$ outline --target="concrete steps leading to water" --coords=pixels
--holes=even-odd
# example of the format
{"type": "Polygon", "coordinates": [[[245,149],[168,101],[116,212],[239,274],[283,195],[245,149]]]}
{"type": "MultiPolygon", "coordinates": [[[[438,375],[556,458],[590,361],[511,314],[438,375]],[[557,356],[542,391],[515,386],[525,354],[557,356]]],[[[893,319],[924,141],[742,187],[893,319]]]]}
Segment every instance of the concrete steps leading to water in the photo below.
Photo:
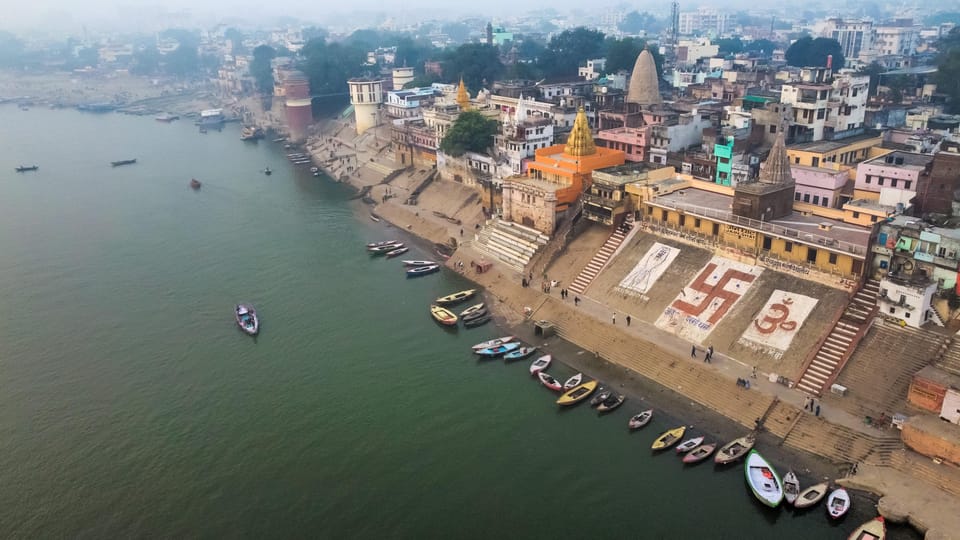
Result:
{"type": "Polygon", "coordinates": [[[484,254],[503,263],[515,271],[522,273],[533,256],[540,249],[549,242],[549,237],[531,228],[497,219],[492,219],[476,235],[472,247],[484,254]]]}
{"type": "Polygon", "coordinates": [[[575,293],[583,295],[589,286],[605,267],[620,247],[628,235],[629,230],[633,225],[633,218],[632,214],[628,213],[624,222],[624,227],[619,227],[615,229],[594,256],[581,271],[568,288],[575,293]]]}

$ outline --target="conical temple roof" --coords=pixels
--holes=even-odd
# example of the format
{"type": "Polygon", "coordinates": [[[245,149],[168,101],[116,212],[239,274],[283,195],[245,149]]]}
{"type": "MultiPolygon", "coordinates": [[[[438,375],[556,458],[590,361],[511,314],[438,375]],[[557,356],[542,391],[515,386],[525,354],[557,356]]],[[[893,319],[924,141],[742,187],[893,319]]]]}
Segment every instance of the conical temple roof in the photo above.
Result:
{"type": "Polygon", "coordinates": [[[564,153],[571,156],[584,156],[596,154],[597,150],[592,136],[590,127],[583,107],[579,107],[575,121],[564,150],[564,153]]]}
{"type": "Polygon", "coordinates": [[[777,184],[794,183],[791,172],[789,160],[786,149],[782,127],[778,132],[777,137],[767,159],[763,164],[759,176],[759,182],[769,184],[777,184]]]}
{"type": "Polygon", "coordinates": [[[458,89],[456,101],[462,110],[467,110],[470,106],[469,95],[463,80],[461,77],[458,89]]]}
{"type": "Polygon", "coordinates": [[[645,48],[638,56],[631,74],[628,92],[626,102],[648,105],[663,103],[659,91],[659,86],[655,62],[652,53],[645,48]]]}

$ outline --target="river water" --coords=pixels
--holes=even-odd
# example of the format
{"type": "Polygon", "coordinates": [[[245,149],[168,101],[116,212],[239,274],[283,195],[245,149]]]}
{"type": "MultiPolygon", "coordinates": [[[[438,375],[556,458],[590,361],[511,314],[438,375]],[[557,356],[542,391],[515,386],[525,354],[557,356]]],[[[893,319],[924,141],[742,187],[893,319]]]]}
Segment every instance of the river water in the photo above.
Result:
{"type": "MultiPolygon", "coordinates": [[[[649,443],[671,424],[661,416],[642,432],[628,436],[625,425],[633,406],[601,418],[585,406],[559,412],[549,391],[530,381],[526,363],[477,362],[468,345],[497,335],[494,326],[448,332],[433,323],[426,310],[431,299],[469,285],[450,271],[408,281],[396,260],[369,259],[362,244],[397,234],[354,213],[346,188],[289,165],[277,144],[240,142],[236,125],[202,135],[186,120],[164,125],[147,118],[4,106],[0,108],[0,442],[0,536],[32,538],[241,537],[409,538],[413,537],[620,538],[842,538],[874,512],[862,504],[840,525],[829,522],[822,505],[807,513],[762,508],[745,487],[741,465],[718,471],[710,464],[684,468],[674,455],[650,455],[649,443]],[[262,317],[262,334],[255,340],[240,333],[231,319],[234,303],[253,302],[262,317]],[[38,164],[36,173],[13,173],[19,164],[38,164]],[[110,161],[132,158],[136,165],[111,168],[110,161]],[[204,183],[199,193],[188,188],[191,177],[204,183]]],[[[430,253],[414,248],[408,258],[430,258],[430,253]]],[[[550,370],[563,378],[571,373],[561,365],[550,370]]],[[[894,537],[917,538],[900,529],[894,537]]]]}

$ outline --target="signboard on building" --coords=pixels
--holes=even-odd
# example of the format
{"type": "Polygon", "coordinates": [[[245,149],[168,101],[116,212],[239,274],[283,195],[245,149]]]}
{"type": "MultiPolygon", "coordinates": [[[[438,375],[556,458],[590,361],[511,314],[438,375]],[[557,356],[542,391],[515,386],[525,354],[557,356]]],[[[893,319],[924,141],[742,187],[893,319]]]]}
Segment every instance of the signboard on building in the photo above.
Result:
{"type": "Polygon", "coordinates": [[[620,283],[617,290],[627,294],[645,295],[653,286],[674,260],[680,252],[680,249],[655,242],[648,250],[631,271],[620,283]]]}
{"type": "Polygon", "coordinates": [[[743,345],[771,355],[778,359],[788,350],[794,337],[800,330],[806,319],[818,303],[817,299],[781,290],[775,290],[764,306],[752,319],[738,342],[743,345]]]}

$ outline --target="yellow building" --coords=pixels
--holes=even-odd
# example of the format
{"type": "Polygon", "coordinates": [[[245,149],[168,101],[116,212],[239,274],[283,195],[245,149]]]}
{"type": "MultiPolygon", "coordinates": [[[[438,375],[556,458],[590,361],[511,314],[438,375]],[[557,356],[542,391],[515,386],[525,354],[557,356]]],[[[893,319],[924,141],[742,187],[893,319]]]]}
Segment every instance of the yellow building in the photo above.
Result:
{"type": "Polygon", "coordinates": [[[791,145],[787,149],[787,154],[791,165],[832,168],[836,170],[844,170],[855,167],[857,163],[880,154],[871,151],[874,147],[879,148],[883,141],[881,135],[867,134],[840,140],[830,141],[825,140],[791,145]]]}

